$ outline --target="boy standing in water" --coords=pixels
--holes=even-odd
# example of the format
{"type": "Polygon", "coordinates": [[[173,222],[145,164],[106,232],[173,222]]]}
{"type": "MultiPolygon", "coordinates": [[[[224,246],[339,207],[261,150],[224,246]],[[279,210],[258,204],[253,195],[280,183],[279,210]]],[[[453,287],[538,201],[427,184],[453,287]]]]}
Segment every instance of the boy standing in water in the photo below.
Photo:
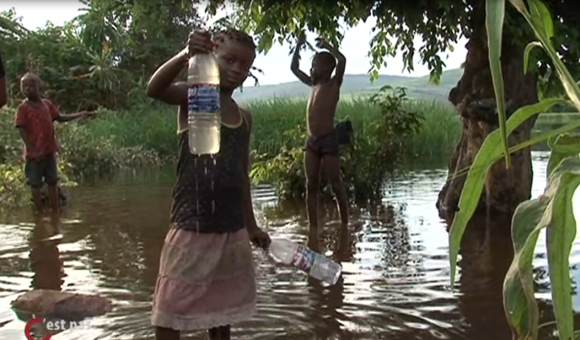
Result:
{"type": "Polygon", "coordinates": [[[249,112],[242,110],[232,98],[233,91],[244,83],[248,76],[256,55],[256,47],[252,38],[245,33],[234,29],[228,29],[217,34],[213,40],[208,32],[195,32],[190,35],[188,47],[163,64],[150,79],[147,90],[149,96],[171,105],[178,106],[178,134],[179,144],[176,185],[173,190],[173,200],[171,212],[171,227],[166,237],[161,254],[159,272],[153,302],[152,323],[156,328],[156,340],[179,340],[180,331],[207,330],[211,340],[230,340],[230,325],[252,317],[256,308],[256,281],[250,242],[266,250],[270,243],[269,236],[258,227],[254,216],[250,189],[249,166],[249,146],[252,118],[249,112]],[[220,152],[212,157],[208,155],[192,155],[188,145],[188,86],[186,82],[175,82],[176,77],[187,65],[190,54],[215,53],[218,62],[220,75],[221,126],[220,152]]]}
{"type": "Polygon", "coordinates": [[[17,108],[15,120],[15,126],[18,128],[25,147],[24,151],[25,159],[25,174],[27,182],[31,188],[33,201],[38,212],[43,212],[41,189],[45,182],[48,187],[49,204],[53,212],[57,213],[59,209],[58,174],[56,157],[59,149],[53,122],[67,122],[81,118],[88,118],[94,114],[85,111],[73,114],[64,115],[59,112],[58,108],[48,100],[41,97],[40,92],[41,79],[35,74],[28,72],[21,79],[21,90],[26,98],[17,108]]]}
{"type": "Polygon", "coordinates": [[[348,199],[340,175],[340,164],[339,145],[334,123],[335,114],[345,70],[346,60],[339,50],[329,44],[321,38],[317,38],[317,47],[326,49],[331,52],[323,51],[315,54],[309,76],[299,69],[300,51],[305,42],[305,35],[300,35],[292,60],[291,69],[300,81],[312,88],[307,107],[307,128],[308,136],[305,149],[304,163],[307,182],[306,200],[308,217],[310,226],[314,228],[318,227],[318,194],[321,170],[323,165],[337,201],[342,224],[345,227],[348,223],[348,199]]]}

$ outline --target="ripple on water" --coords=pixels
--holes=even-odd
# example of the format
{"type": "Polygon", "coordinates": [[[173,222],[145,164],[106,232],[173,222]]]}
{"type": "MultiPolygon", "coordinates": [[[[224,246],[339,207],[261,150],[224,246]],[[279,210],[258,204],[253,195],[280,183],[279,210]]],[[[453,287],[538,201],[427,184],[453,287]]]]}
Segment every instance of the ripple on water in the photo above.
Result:
{"type": "MultiPolygon", "coordinates": [[[[459,294],[450,293],[447,234],[437,215],[434,203],[446,177],[446,170],[430,170],[413,173],[393,181],[386,187],[383,206],[357,210],[352,213],[357,220],[349,234],[341,233],[336,221],[338,217],[333,207],[323,209],[324,227],[317,239],[321,251],[343,262],[343,275],[336,286],[328,287],[289,268],[276,265],[262,251],[254,251],[259,287],[258,312],[254,319],[236,326],[234,333],[238,339],[270,339],[390,339],[503,339],[498,326],[503,315],[495,309],[502,304],[492,295],[480,295],[491,279],[484,274],[490,267],[478,266],[462,268],[462,276],[478,277],[479,286],[463,281],[458,286],[459,294]]],[[[49,239],[55,232],[48,221],[34,223],[27,211],[0,221],[0,269],[0,334],[10,340],[23,340],[23,324],[7,306],[21,292],[36,284],[51,284],[56,289],[84,292],[97,292],[112,299],[116,309],[110,314],[90,320],[91,330],[59,333],[53,339],[95,340],[154,339],[149,321],[151,302],[161,247],[167,228],[172,176],[151,174],[134,177],[129,176],[113,182],[70,189],[70,205],[64,213],[56,234],[62,235],[62,239],[49,239]],[[31,266],[38,261],[43,266],[31,266]]],[[[315,242],[309,234],[304,211],[299,205],[280,210],[276,208],[276,199],[269,187],[261,186],[253,191],[260,218],[267,218],[267,228],[273,237],[286,237],[300,243],[315,242]]],[[[536,156],[534,162],[536,173],[534,196],[542,192],[545,162],[536,156]]],[[[537,250],[536,271],[540,282],[545,281],[545,248],[540,240],[537,250]]],[[[575,242],[572,262],[577,265],[580,248],[575,242]]],[[[190,339],[204,339],[203,334],[193,333],[190,339]]],[[[548,291],[541,287],[540,296],[548,291]]],[[[580,274],[573,270],[574,278],[580,274]]]]}

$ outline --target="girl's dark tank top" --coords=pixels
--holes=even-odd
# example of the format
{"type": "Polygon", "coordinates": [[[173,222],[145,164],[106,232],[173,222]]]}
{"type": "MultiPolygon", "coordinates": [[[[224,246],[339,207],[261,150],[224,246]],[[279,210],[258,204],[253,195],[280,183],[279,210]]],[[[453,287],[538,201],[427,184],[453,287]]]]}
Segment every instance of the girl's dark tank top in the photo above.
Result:
{"type": "Polygon", "coordinates": [[[247,179],[248,152],[250,136],[249,125],[240,109],[241,123],[239,127],[230,127],[223,124],[220,129],[220,152],[213,156],[205,155],[192,155],[189,149],[187,130],[179,133],[179,145],[177,169],[177,181],[173,190],[173,201],[171,211],[171,222],[174,227],[191,230],[201,233],[233,233],[245,227],[245,221],[244,186],[247,179]]]}

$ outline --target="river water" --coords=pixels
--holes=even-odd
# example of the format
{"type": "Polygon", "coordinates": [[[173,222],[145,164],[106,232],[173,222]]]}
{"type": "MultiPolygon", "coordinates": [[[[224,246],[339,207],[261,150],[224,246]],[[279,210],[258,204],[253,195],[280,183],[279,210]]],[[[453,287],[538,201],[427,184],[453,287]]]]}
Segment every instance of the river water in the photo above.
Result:
{"type": "MultiPolygon", "coordinates": [[[[446,169],[416,170],[391,182],[386,191],[382,206],[352,211],[353,227],[349,230],[340,230],[336,212],[331,208],[326,209],[323,217],[326,223],[318,239],[311,239],[310,243],[342,263],[345,274],[336,286],[326,287],[289,268],[276,265],[260,251],[254,251],[259,284],[259,309],[255,318],[234,328],[235,339],[301,339],[479,339],[510,340],[511,336],[502,310],[501,284],[509,263],[511,246],[505,221],[492,221],[466,234],[463,245],[460,276],[455,291],[450,290],[447,233],[437,214],[434,203],[446,177],[446,169]]],[[[33,287],[102,294],[114,300],[115,310],[107,315],[91,319],[89,329],[73,330],[54,335],[52,339],[90,340],[103,339],[154,339],[149,317],[161,246],[168,227],[171,188],[174,180],[172,172],[153,171],[126,175],[113,181],[86,184],[67,190],[70,202],[59,221],[36,220],[29,209],[14,211],[0,221],[0,339],[22,340],[24,324],[8,306],[17,295],[33,287]]],[[[300,242],[307,242],[308,232],[304,209],[298,204],[276,208],[276,199],[266,186],[253,191],[259,217],[273,236],[285,236],[300,242]]],[[[537,293],[544,319],[550,319],[549,294],[543,236],[535,253],[537,293]]],[[[538,196],[544,189],[547,153],[534,152],[535,177],[533,195],[538,196]]],[[[580,262],[580,243],[576,240],[571,257],[573,278],[576,283],[580,275],[576,265],[580,262]]],[[[183,334],[184,339],[206,339],[202,334],[183,334]]],[[[580,308],[580,297],[574,296],[574,308],[580,308]]],[[[576,207],[580,206],[580,196],[575,195],[576,207]]]]}

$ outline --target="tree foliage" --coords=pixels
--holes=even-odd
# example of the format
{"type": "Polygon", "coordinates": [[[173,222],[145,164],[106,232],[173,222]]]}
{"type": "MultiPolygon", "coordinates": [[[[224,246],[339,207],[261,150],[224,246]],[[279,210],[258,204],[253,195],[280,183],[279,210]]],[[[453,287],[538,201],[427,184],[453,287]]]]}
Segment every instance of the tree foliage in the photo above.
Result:
{"type": "MultiPolygon", "coordinates": [[[[472,20],[478,9],[484,6],[485,0],[441,0],[437,1],[423,0],[410,1],[404,0],[370,0],[356,1],[348,0],[315,2],[304,0],[289,1],[253,0],[235,0],[233,4],[238,10],[232,19],[237,25],[257,35],[260,50],[267,52],[275,42],[293,42],[298,33],[307,30],[323,35],[327,40],[338,45],[347,29],[371,18],[376,18],[376,26],[373,30],[368,54],[371,60],[370,71],[372,76],[377,76],[380,69],[386,66],[386,58],[395,56],[398,52],[402,52],[405,68],[412,71],[417,55],[423,64],[428,65],[433,80],[437,81],[445,65],[442,52],[452,49],[461,37],[470,37],[472,20]],[[416,36],[422,37],[422,44],[418,47],[413,43],[416,36]]],[[[554,24],[554,44],[569,70],[574,74],[580,74],[580,50],[578,45],[580,22],[580,12],[572,8],[574,1],[556,0],[547,0],[546,4],[550,10],[554,24]]],[[[532,32],[517,13],[510,7],[507,12],[506,23],[506,32],[524,45],[532,36],[532,32]]],[[[537,51],[538,70],[544,84],[553,84],[556,76],[551,67],[545,54],[537,51]]],[[[223,0],[212,0],[207,10],[213,14],[227,3],[223,0]]]]}
{"type": "Polygon", "coordinates": [[[37,30],[29,30],[23,27],[14,9],[0,14],[0,49],[3,55],[11,99],[19,100],[19,78],[27,71],[37,72],[44,81],[46,95],[66,109],[71,110],[101,106],[114,109],[125,107],[139,98],[145,81],[159,64],[182,48],[190,31],[200,26],[201,20],[191,1],[183,0],[171,0],[160,2],[150,2],[130,0],[86,0],[81,2],[86,6],[75,19],[60,26],[49,23],[37,30]]]}
{"type": "MultiPolygon", "coordinates": [[[[70,110],[100,106],[114,109],[127,106],[138,99],[142,100],[143,83],[157,66],[183,46],[189,32],[203,25],[197,0],[170,0],[162,2],[150,2],[130,0],[83,0],[86,7],[75,19],[60,26],[48,24],[37,30],[29,30],[23,27],[14,9],[0,14],[0,47],[5,61],[11,98],[19,100],[18,79],[28,70],[38,72],[45,82],[47,94],[64,108],[70,110]]],[[[275,42],[293,41],[297,33],[307,30],[319,33],[336,45],[341,41],[346,29],[370,18],[376,19],[377,23],[370,41],[371,74],[376,76],[385,63],[386,58],[402,50],[405,67],[411,71],[417,58],[430,67],[433,80],[437,80],[445,64],[442,52],[449,49],[463,36],[469,37],[471,31],[470,20],[484,0],[398,1],[369,1],[307,2],[303,0],[287,2],[237,0],[232,3],[234,7],[233,23],[256,35],[260,51],[267,52],[275,42]],[[419,47],[412,42],[418,35],[424,40],[419,47]]],[[[580,73],[580,52],[577,45],[579,35],[580,13],[572,8],[573,1],[551,0],[546,3],[553,14],[554,30],[554,44],[566,65],[573,75],[580,73]]],[[[519,41],[528,41],[531,34],[517,15],[508,15],[507,31],[519,41]]],[[[550,84],[555,75],[548,63],[543,62],[545,53],[537,49],[531,56],[540,59],[537,70],[543,76],[541,84],[550,84]]],[[[212,0],[207,8],[210,15],[226,5],[224,0],[212,0]]]]}

